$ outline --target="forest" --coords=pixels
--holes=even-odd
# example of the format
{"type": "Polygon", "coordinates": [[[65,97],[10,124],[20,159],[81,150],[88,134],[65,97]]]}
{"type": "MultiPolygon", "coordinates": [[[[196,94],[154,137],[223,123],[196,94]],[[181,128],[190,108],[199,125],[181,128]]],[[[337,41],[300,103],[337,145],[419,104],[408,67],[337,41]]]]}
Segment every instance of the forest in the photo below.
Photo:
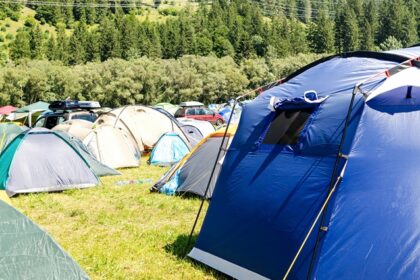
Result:
{"type": "Polygon", "coordinates": [[[0,73],[0,102],[21,105],[37,99],[49,100],[68,96],[81,99],[97,99],[109,107],[125,103],[177,102],[188,99],[195,99],[205,102],[219,102],[279,78],[291,71],[324,55],[359,50],[385,50],[409,46],[417,43],[420,35],[420,0],[290,0],[221,0],[192,2],[181,7],[173,7],[166,2],[156,1],[146,4],[139,1],[67,0],[63,2],[34,0],[26,3],[0,3],[0,31],[7,31],[7,24],[14,21],[23,21],[22,27],[18,28],[15,33],[0,33],[0,61],[2,69],[0,73]],[[33,17],[22,18],[22,9],[29,9],[35,12],[33,17]],[[160,15],[159,21],[149,15],[152,10],[160,15]]]}

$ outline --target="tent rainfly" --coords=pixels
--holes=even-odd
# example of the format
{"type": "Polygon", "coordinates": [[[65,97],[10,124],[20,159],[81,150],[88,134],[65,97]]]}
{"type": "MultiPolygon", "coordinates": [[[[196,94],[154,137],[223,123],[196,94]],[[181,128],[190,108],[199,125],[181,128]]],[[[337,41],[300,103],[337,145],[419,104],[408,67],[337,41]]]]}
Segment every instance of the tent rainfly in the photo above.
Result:
{"type": "Polygon", "coordinates": [[[92,187],[98,184],[98,179],[87,162],[78,151],[74,149],[71,144],[55,132],[42,128],[34,128],[20,134],[9,144],[0,156],[0,189],[4,189],[10,196],[20,193],[24,193],[54,191],[58,191],[67,189],[92,187]]]}
{"type": "Polygon", "coordinates": [[[75,150],[79,153],[88,164],[96,176],[104,176],[121,175],[121,173],[97,160],[96,158],[83,143],[82,141],[66,132],[62,131],[54,131],[69,143],[70,143],[75,150]]]}
{"type": "Polygon", "coordinates": [[[17,109],[16,107],[9,105],[4,106],[0,107],[0,115],[8,115],[10,114],[17,109]]]}
{"type": "Polygon", "coordinates": [[[35,224],[29,219],[10,205],[0,199],[0,270],[2,279],[47,279],[76,280],[89,279],[89,277],[71,257],[44,231],[35,224]]]}
{"type": "Polygon", "coordinates": [[[176,133],[169,132],[164,134],[158,141],[152,151],[148,162],[152,165],[167,166],[171,166],[175,164],[181,160],[190,150],[188,144],[184,142],[184,140],[176,133]]]}
{"type": "Polygon", "coordinates": [[[117,127],[124,130],[134,138],[138,146],[141,151],[147,150],[151,150],[161,136],[167,132],[177,132],[185,142],[188,143],[188,139],[184,134],[176,120],[168,113],[163,112],[158,109],[156,109],[140,105],[128,105],[103,114],[96,120],[95,124],[98,125],[105,125],[104,124],[117,127]]]}
{"type": "Polygon", "coordinates": [[[181,128],[184,132],[186,136],[187,136],[192,147],[193,147],[199,143],[203,138],[210,134],[214,132],[215,130],[214,126],[209,122],[207,121],[196,120],[187,118],[176,118],[179,123],[181,128]]]}
{"type": "Polygon", "coordinates": [[[226,156],[198,240],[188,256],[237,279],[420,279],[419,221],[420,189],[419,164],[420,152],[420,134],[418,128],[420,124],[420,46],[383,53],[358,52],[336,55],[310,64],[259,95],[256,99],[244,106],[238,130],[226,156]]]}
{"type": "Polygon", "coordinates": [[[205,138],[195,147],[176,165],[161,177],[158,182],[156,182],[152,188],[152,191],[159,191],[163,193],[171,195],[176,193],[180,194],[189,193],[210,199],[212,196],[215,184],[219,175],[220,168],[223,163],[223,159],[226,152],[235,133],[236,127],[231,127],[227,133],[224,140],[225,129],[221,129],[209,135],[205,138]],[[211,176],[211,172],[217,157],[218,151],[222,143],[223,142],[223,146],[217,162],[216,169],[211,180],[209,189],[206,194],[206,189],[211,176]]]}
{"type": "Polygon", "coordinates": [[[75,119],[73,120],[69,120],[55,126],[52,130],[62,131],[66,132],[82,141],[86,138],[87,135],[92,131],[93,127],[93,123],[86,120],[79,119],[75,119]]]}
{"type": "Polygon", "coordinates": [[[156,108],[160,108],[165,110],[171,114],[173,116],[175,113],[180,107],[177,105],[176,105],[169,103],[159,103],[151,107],[156,108]]]}
{"type": "Polygon", "coordinates": [[[12,121],[19,120],[24,118],[27,119],[27,122],[30,127],[32,126],[32,122],[33,114],[42,112],[48,110],[49,105],[50,104],[42,101],[38,101],[38,102],[25,106],[14,111],[7,118],[7,119],[12,121]]]}
{"type": "Polygon", "coordinates": [[[141,154],[135,141],[127,131],[113,126],[105,125],[100,125],[93,130],[84,140],[83,142],[88,148],[91,153],[102,163],[112,168],[139,167],[141,154]]]}

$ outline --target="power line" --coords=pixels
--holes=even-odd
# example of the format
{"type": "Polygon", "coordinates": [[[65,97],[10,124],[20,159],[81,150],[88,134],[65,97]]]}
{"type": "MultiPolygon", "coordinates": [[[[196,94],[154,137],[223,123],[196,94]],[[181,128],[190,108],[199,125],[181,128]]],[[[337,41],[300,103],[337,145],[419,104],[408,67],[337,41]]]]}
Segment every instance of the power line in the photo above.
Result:
{"type": "MultiPolygon", "coordinates": [[[[83,2],[73,1],[73,2],[37,0],[0,0],[0,3],[7,4],[36,5],[34,6],[61,7],[69,7],[92,8],[100,8],[125,7],[129,8],[142,7],[156,8],[156,6],[152,4],[145,3],[140,0],[125,0],[121,1],[113,0],[104,0],[100,2],[83,2]]],[[[277,16],[276,10],[285,13],[292,11],[298,13],[302,13],[306,12],[306,9],[295,6],[295,7],[288,6],[283,3],[270,3],[253,0],[249,1],[252,3],[257,4],[264,14],[271,16],[277,16]]],[[[331,16],[335,16],[335,12],[324,9],[316,8],[311,7],[310,11],[316,13],[323,12],[331,16]]],[[[309,15],[311,19],[317,18],[313,15],[309,15]]],[[[314,1],[312,0],[311,3],[322,3],[320,2],[314,1]]],[[[335,5],[339,3],[334,1],[330,3],[333,3],[335,5]]]]}
{"type": "Polygon", "coordinates": [[[31,0],[0,0],[0,3],[7,4],[35,5],[38,6],[61,7],[78,7],[91,8],[89,7],[96,8],[108,8],[116,6],[121,7],[141,7],[139,6],[155,8],[156,6],[152,4],[143,3],[143,2],[135,0],[115,1],[109,0],[111,1],[105,1],[93,3],[84,2],[86,3],[78,2],[61,2],[57,1],[31,0]]]}

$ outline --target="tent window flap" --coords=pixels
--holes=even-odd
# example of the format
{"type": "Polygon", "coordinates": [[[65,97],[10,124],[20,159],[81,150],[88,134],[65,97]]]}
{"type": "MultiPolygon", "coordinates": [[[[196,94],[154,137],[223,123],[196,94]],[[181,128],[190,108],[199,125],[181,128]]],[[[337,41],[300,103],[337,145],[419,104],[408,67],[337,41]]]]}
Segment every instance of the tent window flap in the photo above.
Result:
{"type": "Polygon", "coordinates": [[[268,129],[263,141],[264,144],[279,145],[292,145],[297,144],[301,133],[304,127],[315,108],[306,108],[304,109],[300,109],[278,110],[275,116],[268,129]]]}

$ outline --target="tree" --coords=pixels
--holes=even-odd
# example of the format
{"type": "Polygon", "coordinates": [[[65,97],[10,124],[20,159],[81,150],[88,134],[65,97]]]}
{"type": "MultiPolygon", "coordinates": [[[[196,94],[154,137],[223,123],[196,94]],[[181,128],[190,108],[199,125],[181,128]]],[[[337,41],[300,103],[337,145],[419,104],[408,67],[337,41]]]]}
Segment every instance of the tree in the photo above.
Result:
{"type": "Polygon", "coordinates": [[[325,13],[321,11],[318,14],[317,18],[314,22],[310,24],[308,35],[308,39],[310,46],[311,50],[316,53],[330,53],[334,52],[334,23],[330,19],[325,13]]]}
{"type": "Polygon", "coordinates": [[[70,56],[68,60],[69,64],[79,64],[87,62],[87,45],[88,33],[86,25],[84,20],[81,20],[76,26],[72,35],[69,40],[68,48],[70,56]]]}
{"type": "Polygon", "coordinates": [[[67,63],[68,59],[68,39],[66,33],[65,24],[63,23],[58,23],[57,26],[57,35],[56,54],[56,59],[57,59],[65,63],[67,63]]]}
{"type": "Polygon", "coordinates": [[[380,48],[382,51],[386,51],[391,50],[398,49],[402,48],[402,44],[399,40],[392,36],[389,36],[384,42],[380,44],[380,48]]]}
{"type": "Polygon", "coordinates": [[[335,31],[336,47],[339,52],[345,52],[357,50],[359,47],[359,29],[358,25],[354,11],[343,6],[336,16],[335,31]]]}
{"type": "Polygon", "coordinates": [[[46,46],[46,55],[49,60],[57,60],[59,59],[59,55],[57,52],[57,43],[56,39],[54,35],[52,35],[48,40],[46,46]]]}
{"type": "Polygon", "coordinates": [[[118,32],[113,21],[105,17],[101,22],[99,29],[100,39],[99,37],[100,49],[100,57],[102,61],[104,61],[110,58],[116,57],[120,57],[121,54],[120,43],[118,36],[118,32]]]}
{"type": "Polygon", "coordinates": [[[18,30],[15,38],[11,45],[10,51],[10,55],[13,60],[18,60],[24,58],[30,58],[31,56],[30,36],[27,30],[23,28],[22,28],[18,30]]]}
{"type": "Polygon", "coordinates": [[[93,30],[88,33],[88,36],[86,40],[86,60],[91,62],[94,61],[100,61],[100,54],[99,35],[97,31],[93,30]]]}
{"type": "Polygon", "coordinates": [[[121,45],[122,58],[127,59],[133,58],[139,56],[139,51],[137,41],[138,40],[137,35],[137,30],[138,30],[137,26],[138,22],[136,18],[134,13],[130,13],[130,15],[124,17],[122,21],[121,34],[121,41],[120,45],[121,45]]]}
{"type": "Polygon", "coordinates": [[[33,26],[32,26],[29,31],[30,43],[31,54],[31,58],[36,59],[42,59],[44,56],[44,37],[39,25],[37,24],[33,26]]]}
{"type": "Polygon", "coordinates": [[[361,32],[361,48],[368,50],[374,50],[376,43],[376,35],[378,28],[378,16],[377,3],[373,0],[369,0],[363,4],[364,14],[364,20],[361,29],[364,32],[361,32]]]}

